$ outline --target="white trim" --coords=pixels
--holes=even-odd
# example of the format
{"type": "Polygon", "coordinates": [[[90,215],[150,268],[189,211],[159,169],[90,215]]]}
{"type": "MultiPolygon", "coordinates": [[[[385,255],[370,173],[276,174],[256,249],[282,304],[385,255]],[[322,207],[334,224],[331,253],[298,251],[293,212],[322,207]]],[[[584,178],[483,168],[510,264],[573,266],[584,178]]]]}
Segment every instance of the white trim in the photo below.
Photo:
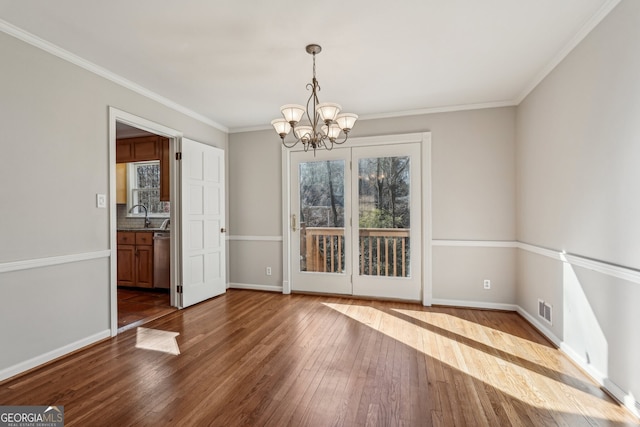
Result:
{"type": "Polygon", "coordinates": [[[584,370],[600,385],[604,385],[604,381],[606,377],[603,373],[599,371],[596,367],[588,363],[587,360],[578,353],[570,346],[564,342],[560,343],[559,348],[571,359],[584,370]]]}
{"type": "Polygon", "coordinates": [[[568,263],[604,274],[618,278],[638,284],[640,284],[640,271],[621,266],[610,264],[602,261],[590,259],[570,254],[564,254],[562,255],[568,263]]]}
{"type": "Polygon", "coordinates": [[[570,359],[580,367],[609,393],[634,415],[640,417],[640,402],[636,401],[633,395],[627,393],[592,365],[588,363],[586,359],[579,354],[572,348],[561,340],[535,317],[519,306],[517,306],[517,312],[536,328],[542,334],[548,339],[566,355],[570,359]]]}
{"type": "MultiPolygon", "coordinates": [[[[110,318],[111,336],[116,336],[118,332],[117,316],[117,253],[117,233],[116,180],[116,140],[117,134],[116,123],[121,122],[154,134],[170,138],[170,159],[171,191],[170,198],[173,202],[171,206],[171,218],[174,223],[180,224],[180,209],[181,204],[178,183],[179,167],[174,160],[174,154],[181,143],[182,132],[132,114],[111,106],[108,109],[109,143],[109,200],[110,214],[109,218],[110,240],[110,246],[115,254],[111,256],[110,271],[110,318]]],[[[170,293],[172,306],[178,306],[178,296],[175,284],[179,281],[181,265],[178,260],[181,248],[180,242],[180,227],[171,227],[171,259],[172,283],[170,293]]]]}
{"type": "Polygon", "coordinates": [[[634,396],[631,394],[626,392],[608,378],[604,378],[602,385],[607,391],[635,416],[640,418],[640,402],[635,400],[634,396]]]}
{"type": "Polygon", "coordinates": [[[0,263],[0,273],[38,268],[52,266],[69,263],[97,259],[111,257],[111,250],[104,250],[99,251],[82,253],[33,259],[9,262],[4,263],[0,263]]]}
{"type": "Polygon", "coordinates": [[[431,173],[432,169],[431,155],[432,141],[430,132],[424,132],[421,146],[422,154],[421,158],[422,190],[422,204],[421,208],[422,234],[423,263],[422,270],[422,302],[423,306],[428,306],[432,305],[433,289],[432,248],[431,242],[432,234],[432,177],[431,173]]]}
{"type": "Polygon", "coordinates": [[[504,100],[502,101],[486,102],[482,103],[462,104],[458,105],[434,107],[386,113],[377,114],[361,115],[360,119],[364,120],[383,119],[399,117],[413,116],[431,114],[484,109],[518,106],[514,100],[504,100]]]}
{"type": "Polygon", "coordinates": [[[517,248],[532,253],[540,255],[559,261],[601,273],[610,276],[629,281],[633,283],[640,284],[640,271],[632,268],[612,264],[604,261],[592,259],[577,255],[571,254],[526,243],[517,241],[496,241],[435,239],[431,241],[431,246],[446,247],[487,247],[510,248],[517,248]]]}
{"type": "Polygon", "coordinates": [[[579,30],[534,77],[525,87],[523,91],[518,95],[514,101],[514,105],[519,105],[555,68],[558,64],[562,62],[569,54],[596,26],[619,4],[620,0],[607,0],[595,14],[589,17],[579,30]]]}
{"type": "Polygon", "coordinates": [[[20,40],[45,51],[75,65],[146,97],[176,111],[186,115],[205,124],[209,125],[223,132],[228,133],[228,128],[199,113],[139,85],[125,78],[74,54],[54,44],[0,19],[0,31],[10,35],[20,40]]]}
{"type": "Polygon", "coordinates": [[[544,325],[535,317],[521,307],[519,306],[515,306],[518,313],[530,323],[543,335],[553,343],[556,347],[561,348],[562,341],[549,329],[544,325]]]}
{"type": "Polygon", "coordinates": [[[282,219],[283,241],[282,247],[283,265],[283,279],[282,294],[291,294],[291,283],[290,279],[292,274],[292,267],[290,262],[291,256],[291,233],[290,214],[291,210],[290,191],[290,184],[291,180],[290,173],[290,151],[281,144],[281,167],[282,173],[281,185],[282,205],[282,219]]]}
{"type": "MultiPolygon", "coordinates": [[[[349,149],[356,147],[378,146],[386,145],[419,143],[424,150],[421,154],[421,169],[423,173],[421,180],[423,196],[422,206],[423,226],[421,241],[423,250],[421,263],[422,263],[422,304],[429,306],[432,293],[431,249],[430,240],[432,231],[431,214],[431,163],[431,132],[421,132],[419,133],[410,133],[350,138],[344,147],[335,147],[334,150],[349,149]]],[[[282,201],[283,257],[283,294],[291,294],[291,281],[292,269],[290,244],[291,239],[290,220],[291,207],[290,194],[290,186],[291,152],[303,151],[302,146],[295,149],[288,149],[281,145],[282,154],[281,161],[282,181],[282,201]]]]}
{"type": "Polygon", "coordinates": [[[274,285],[250,284],[236,283],[229,283],[227,288],[234,289],[256,290],[261,291],[275,292],[282,293],[283,291],[283,287],[274,285]]]}
{"type": "Polygon", "coordinates": [[[501,303],[487,302],[444,299],[435,298],[431,300],[431,305],[439,305],[457,307],[473,308],[482,309],[500,310],[511,311],[517,311],[517,307],[515,304],[501,303]]]}
{"type": "MultiPolygon", "coordinates": [[[[452,112],[474,110],[518,106],[514,100],[499,101],[480,103],[454,105],[450,106],[432,107],[411,110],[374,114],[365,114],[359,115],[359,121],[368,120],[384,119],[391,118],[422,115],[452,112]]],[[[264,124],[266,125],[247,126],[228,129],[230,134],[269,130],[273,130],[273,126],[264,124]]]]}
{"type": "Polygon", "coordinates": [[[518,244],[514,241],[490,241],[468,240],[453,240],[435,239],[431,241],[432,246],[449,247],[487,247],[510,248],[516,248],[518,244]]]}
{"type": "MultiPolygon", "coordinates": [[[[416,133],[396,134],[349,138],[346,144],[342,146],[336,146],[332,149],[335,150],[348,149],[356,147],[361,147],[398,144],[418,143],[422,143],[424,135],[430,135],[430,132],[425,132],[423,133],[416,133]]],[[[288,152],[299,152],[304,151],[304,147],[300,144],[294,148],[288,150],[288,152]]],[[[318,150],[322,152],[326,150],[318,150]]]]}
{"type": "Polygon", "coordinates": [[[610,276],[622,279],[633,283],[640,284],[640,271],[628,267],[620,266],[597,260],[544,248],[529,244],[518,242],[517,247],[523,250],[545,256],[550,258],[604,274],[610,276]]]}
{"type": "Polygon", "coordinates": [[[39,366],[77,350],[97,342],[110,336],[110,330],[105,330],[77,341],[56,349],[4,369],[0,371],[0,381],[3,381],[14,376],[39,366]]]}
{"type": "Polygon", "coordinates": [[[533,253],[554,259],[562,262],[562,258],[560,256],[560,252],[542,247],[534,245],[521,242],[517,242],[517,248],[533,253]]]}
{"type": "Polygon", "coordinates": [[[283,241],[283,236],[265,236],[235,235],[229,235],[226,240],[233,241],[279,241],[279,242],[283,241]]]}

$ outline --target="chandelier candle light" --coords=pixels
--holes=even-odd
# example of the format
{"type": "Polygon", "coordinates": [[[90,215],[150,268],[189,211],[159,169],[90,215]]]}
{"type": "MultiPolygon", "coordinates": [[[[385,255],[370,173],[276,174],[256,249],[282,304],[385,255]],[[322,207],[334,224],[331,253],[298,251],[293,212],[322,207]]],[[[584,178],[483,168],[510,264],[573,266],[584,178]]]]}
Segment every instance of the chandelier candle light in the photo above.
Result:
{"type": "Polygon", "coordinates": [[[271,123],[275,130],[281,138],[283,145],[289,149],[302,142],[305,152],[311,148],[315,151],[319,148],[332,149],[334,144],[343,144],[348,139],[348,135],[359,115],[351,113],[344,113],[340,114],[341,106],[335,103],[319,103],[318,94],[320,87],[316,78],[315,55],[321,52],[321,46],[314,44],[306,45],[306,51],[313,56],[313,78],[311,83],[307,84],[307,89],[312,91],[305,107],[297,104],[289,104],[281,106],[281,112],[284,118],[275,119],[271,123]],[[295,141],[288,142],[284,139],[291,130],[294,130],[295,141]],[[344,133],[344,140],[338,141],[341,133],[344,133]],[[307,122],[301,123],[301,120],[305,114],[307,122]]]}

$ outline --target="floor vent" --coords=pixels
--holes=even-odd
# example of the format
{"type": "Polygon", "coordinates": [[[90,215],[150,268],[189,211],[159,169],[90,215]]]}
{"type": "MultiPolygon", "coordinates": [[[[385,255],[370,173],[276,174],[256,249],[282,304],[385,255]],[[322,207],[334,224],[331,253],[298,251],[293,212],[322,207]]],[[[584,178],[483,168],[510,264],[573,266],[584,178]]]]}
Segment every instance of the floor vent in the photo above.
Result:
{"type": "Polygon", "coordinates": [[[539,299],[538,302],[538,315],[545,320],[550,324],[552,324],[552,307],[551,305],[544,302],[543,300],[539,299]]]}

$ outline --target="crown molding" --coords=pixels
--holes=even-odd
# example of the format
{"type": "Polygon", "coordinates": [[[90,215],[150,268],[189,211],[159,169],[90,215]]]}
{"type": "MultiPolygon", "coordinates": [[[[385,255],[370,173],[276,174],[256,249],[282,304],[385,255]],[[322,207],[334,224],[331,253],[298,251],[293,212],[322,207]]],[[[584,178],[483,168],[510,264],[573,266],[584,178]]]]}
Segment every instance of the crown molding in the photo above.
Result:
{"type": "Polygon", "coordinates": [[[205,116],[135,83],[100,66],[84,59],[58,46],[1,19],[0,20],[0,31],[47,52],[64,60],[102,77],[176,111],[217,129],[228,134],[228,128],[216,122],[205,116]]]}
{"type": "MultiPolygon", "coordinates": [[[[420,109],[374,114],[360,114],[358,121],[383,119],[431,114],[452,112],[495,108],[510,107],[518,105],[513,101],[508,100],[506,101],[499,101],[483,103],[466,104],[438,107],[432,107],[420,109]]],[[[259,125],[253,126],[232,128],[228,129],[230,134],[247,132],[260,131],[272,129],[271,125],[259,125]]]]}
{"type": "Polygon", "coordinates": [[[517,97],[514,101],[515,105],[519,105],[569,54],[615,7],[619,4],[621,0],[608,0],[600,9],[585,22],[579,30],[559,52],[542,68],[517,97]]]}

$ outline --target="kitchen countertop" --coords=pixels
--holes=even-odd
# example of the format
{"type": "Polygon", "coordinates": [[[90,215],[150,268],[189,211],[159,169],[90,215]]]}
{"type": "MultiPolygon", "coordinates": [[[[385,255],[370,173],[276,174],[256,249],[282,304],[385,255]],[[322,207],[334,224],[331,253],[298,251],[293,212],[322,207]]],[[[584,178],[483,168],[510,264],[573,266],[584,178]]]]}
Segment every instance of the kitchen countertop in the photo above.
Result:
{"type": "Polygon", "coordinates": [[[117,228],[117,231],[130,232],[141,232],[145,231],[150,232],[170,232],[170,229],[154,228],[117,228]]]}

